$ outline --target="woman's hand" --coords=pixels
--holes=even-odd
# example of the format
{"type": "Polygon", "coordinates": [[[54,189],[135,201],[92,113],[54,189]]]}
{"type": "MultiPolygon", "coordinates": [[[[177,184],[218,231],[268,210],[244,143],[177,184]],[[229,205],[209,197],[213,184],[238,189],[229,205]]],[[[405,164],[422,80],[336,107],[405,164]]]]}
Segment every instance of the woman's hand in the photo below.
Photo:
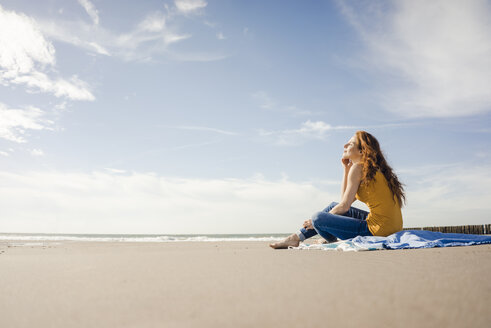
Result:
{"type": "Polygon", "coordinates": [[[352,167],[353,163],[350,159],[346,158],[342,158],[341,160],[343,167],[347,170],[348,170],[352,167]]]}
{"type": "Polygon", "coordinates": [[[308,230],[310,229],[313,229],[312,222],[312,220],[310,219],[305,221],[304,220],[303,227],[308,230]]]}

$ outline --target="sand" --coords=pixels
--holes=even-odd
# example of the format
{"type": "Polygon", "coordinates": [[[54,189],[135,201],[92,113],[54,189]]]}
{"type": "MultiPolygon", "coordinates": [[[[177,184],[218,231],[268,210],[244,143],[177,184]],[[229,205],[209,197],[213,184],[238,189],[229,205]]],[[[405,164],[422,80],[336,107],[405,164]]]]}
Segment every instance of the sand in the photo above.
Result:
{"type": "Polygon", "coordinates": [[[491,320],[491,245],[410,250],[359,252],[330,252],[314,250],[272,250],[263,242],[198,242],[164,243],[46,242],[17,247],[11,242],[0,242],[0,327],[335,327],[489,327],[491,320]]]}

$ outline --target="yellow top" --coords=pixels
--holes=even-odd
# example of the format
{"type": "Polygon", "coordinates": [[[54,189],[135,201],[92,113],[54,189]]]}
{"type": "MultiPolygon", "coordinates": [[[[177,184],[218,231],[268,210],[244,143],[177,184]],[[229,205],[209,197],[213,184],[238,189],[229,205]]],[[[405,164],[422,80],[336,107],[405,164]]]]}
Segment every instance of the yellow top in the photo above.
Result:
{"type": "Polygon", "coordinates": [[[389,188],[385,176],[379,171],[377,171],[373,181],[370,182],[368,186],[360,185],[355,198],[365,203],[369,208],[370,212],[366,219],[369,231],[375,236],[387,236],[391,234],[402,230],[403,225],[401,209],[398,201],[389,188]]]}

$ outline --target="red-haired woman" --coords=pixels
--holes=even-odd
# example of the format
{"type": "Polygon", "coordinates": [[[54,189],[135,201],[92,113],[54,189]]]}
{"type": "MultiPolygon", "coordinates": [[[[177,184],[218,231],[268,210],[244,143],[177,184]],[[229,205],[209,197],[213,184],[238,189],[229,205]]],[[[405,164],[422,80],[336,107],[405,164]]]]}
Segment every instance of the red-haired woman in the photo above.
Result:
{"type": "Polygon", "coordinates": [[[338,238],[347,239],[359,236],[387,236],[401,230],[403,225],[401,207],[405,200],[405,193],[402,185],[385,159],[376,138],[364,131],[357,131],[353,137],[344,145],[344,152],[341,160],[344,167],[344,176],[341,191],[341,203],[331,203],[326,209],[313,215],[311,219],[304,222],[302,229],[280,242],[270,244],[271,247],[277,249],[298,246],[301,241],[318,234],[330,243],[338,238]],[[368,206],[370,213],[350,206],[356,199],[362,201],[368,206]]]}

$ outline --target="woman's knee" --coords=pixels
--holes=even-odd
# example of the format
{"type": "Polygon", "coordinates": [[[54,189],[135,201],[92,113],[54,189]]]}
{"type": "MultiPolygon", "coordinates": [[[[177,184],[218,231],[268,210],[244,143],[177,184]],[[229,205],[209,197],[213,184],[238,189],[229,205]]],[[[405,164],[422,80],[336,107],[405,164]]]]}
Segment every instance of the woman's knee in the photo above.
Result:
{"type": "Polygon", "coordinates": [[[313,228],[318,227],[319,223],[326,219],[330,214],[328,212],[324,211],[320,211],[312,215],[312,219],[311,217],[313,228]]]}

